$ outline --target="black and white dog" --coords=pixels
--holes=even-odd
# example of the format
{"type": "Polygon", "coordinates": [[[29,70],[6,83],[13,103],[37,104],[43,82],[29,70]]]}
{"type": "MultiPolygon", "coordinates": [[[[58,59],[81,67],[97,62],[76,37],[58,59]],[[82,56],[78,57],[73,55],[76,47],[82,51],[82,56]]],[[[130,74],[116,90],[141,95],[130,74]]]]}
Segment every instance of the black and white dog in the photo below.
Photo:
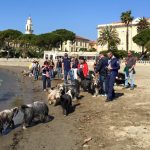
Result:
{"type": "Polygon", "coordinates": [[[0,133],[2,134],[4,127],[4,125],[8,125],[6,126],[9,127],[14,128],[14,123],[13,118],[18,114],[19,110],[19,108],[17,107],[13,108],[9,110],[10,109],[6,110],[5,110],[1,112],[0,113],[0,133]]]}
{"type": "Polygon", "coordinates": [[[98,96],[100,92],[101,88],[100,84],[99,79],[94,76],[91,84],[91,93],[93,96],[94,97],[98,96]]]}
{"type": "Polygon", "coordinates": [[[120,72],[119,72],[117,76],[115,81],[116,85],[124,85],[125,83],[125,74],[120,72]]]}
{"type": "Polygon", "coordinates": [[[70,112],[72,108],[72,93],[70,88],[67,93],[63,95],[61,95],[60,102],[60,103],[62,107],[64,116],[67,116],[70,112]]]}
{"type": "Polygon", "coordinates": [[[49,115],[48,116],[49,110],[48,106],[43,102],[37,101],[31,104],[23,105],[21,107],[21,111],[24,115],[23,124],[23,129],[26,129],[26,127],[30,126],[33,122],[34,119],[37,118],[42,122],[44,122],[48,121],[49,115]]]}
{"type": "Polygon", "coordinates": [[[73,99],[77,100],[78,98],[79,100],[80,92],[80,82],[76,79],[72,81],[71,84],[65,84],[64,87],[64,92],[65,90],[64,94],[70,90],[71,90],[72,98],[73,99]]]}

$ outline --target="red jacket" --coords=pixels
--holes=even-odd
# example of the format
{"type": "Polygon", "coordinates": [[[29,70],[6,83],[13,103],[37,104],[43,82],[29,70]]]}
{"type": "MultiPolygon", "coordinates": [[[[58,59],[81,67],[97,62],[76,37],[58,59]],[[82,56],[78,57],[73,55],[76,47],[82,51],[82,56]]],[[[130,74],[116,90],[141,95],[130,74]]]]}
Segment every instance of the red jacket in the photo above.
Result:
{"type": "Polygon", "coordinates": [[[87,63],[83,63],[85,64],[78,64],[78,69],[82,68],[82,70],[85,78],[86,76],[87,78],[88,72],[89,72],[87,63]]]}

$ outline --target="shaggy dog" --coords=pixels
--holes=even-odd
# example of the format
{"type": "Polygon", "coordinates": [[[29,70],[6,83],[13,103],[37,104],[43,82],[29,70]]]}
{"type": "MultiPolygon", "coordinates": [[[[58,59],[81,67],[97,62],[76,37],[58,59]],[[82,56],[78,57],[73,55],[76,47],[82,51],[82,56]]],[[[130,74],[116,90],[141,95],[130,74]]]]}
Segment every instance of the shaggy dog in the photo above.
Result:
{"type": "Polygon", "coordinates": [[[54,107],[56,105],[57,101],[59,101],[61,94],[61,92],[57,89],[53,89],[55,90],[49,90],[48,99],[48,101],[49,105],[54,104],[54,107]]]}
{"type": "Polygon", "coordinates": [[[66,94],[62,95],[61,94],[60,103],[62,107],[64,116],[67,116],[70,112],[72,108],[72,94],[71,89],[69,90],[68,91],[66,94]]]}
{"type": "Polygon", "coordinates": [[[34,119],[36,118],[40,119],[38,120],[42,122],[48,121],[49,115],[48,117],[49,110],[48,106],[43,102],[35,101],[37,102],[31,103],[33,104],[22,105],[21,107],[21,111],[24,115],[23,124],[23,129],[26,129],[26,127],[31,125],[34,119]]]}
{"type": "Polygon", "coordinates": [[[93,78],[91,86],[91,93],[93,96],[94,97],[98,96],[99,93],[101,88],[100,87],[100,83],[98,79],[99,78],[93,77],[93,78]]]}
{"type": "Polygon", "coordinates": [[[91,93],[91,88],[92,80],[90,79],[83,79],[85,80],[81,80],[80,84],[82,89],[83,89],[84,93],[86,91],[90,93],[91,93]]]}
{"type": "Polygon", "coordinates": [[[62,84],[58,84],[56,89],[51,90],[53,89],[51,89],[47,92],[49,92],[48,97],[48,101],[49,105],[54,104],[54,106],[58,104],[56,103],[59,103],[60,99],[60,97],[64,92],[64,85],[62,84]]]}
{"type": "Polygon", "coordinates": [[[14,124],[13,117],[14,117],[18,114],[19,108],[17,107],[14,108],[9,110],[5,110],[1,112],[0,113],[0,131],[1,135],[4,128],[4,125],[8,125],[6,126],[9,127],[14,128],[14,124]]]}
{"type": "Polygon", "coordinates": [[[77,100],[78,98],[79,100],[80,90],[80,82],[76,79],[72,81],[71,84],[64,84],[64,89],[62,93],[62,95],[66,93],[70,90],[71,90],[72,98],[73,99],[77,100]]]}

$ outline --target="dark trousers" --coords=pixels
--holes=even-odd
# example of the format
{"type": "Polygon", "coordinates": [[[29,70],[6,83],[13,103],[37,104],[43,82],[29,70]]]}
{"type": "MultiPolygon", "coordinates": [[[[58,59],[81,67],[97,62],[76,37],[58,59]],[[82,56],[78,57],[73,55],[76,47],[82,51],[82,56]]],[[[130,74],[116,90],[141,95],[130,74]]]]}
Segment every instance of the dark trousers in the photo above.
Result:
{"type": "Polygon", "coordinates": [[[115,73],[111,73],[107,75],[106,82],[106,91],[107,97],[109,100],[113,100],[113,99],[115,96],[114,89],[114,85],[116,77],[117,74],[115,73]]]}
{"type": "Polygon", "coordinates": [[[47,88],[50,88],[51,86],[51,82],[50,78],[49,78],[44,75],[42,75],[43,85],[43,90],[46,89],[46,82],[47,84],[47,88]]]}
{"type": "Polygon", "coordinates": [[[100,86],[101,90],[100,91],[101,94],[106,94],[106,77],[102,75],[101,74],[99,78],[100,86]]]}

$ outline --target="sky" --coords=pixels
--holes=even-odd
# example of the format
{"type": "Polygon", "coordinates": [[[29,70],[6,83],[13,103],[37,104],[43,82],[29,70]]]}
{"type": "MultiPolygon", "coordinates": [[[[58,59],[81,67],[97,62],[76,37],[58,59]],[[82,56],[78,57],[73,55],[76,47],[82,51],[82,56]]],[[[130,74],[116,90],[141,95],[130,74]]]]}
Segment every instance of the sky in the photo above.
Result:
{"type": "Polygon", "coordinates": [[[38,34],[50,32],[57,29],[67,29],[72,31],[78,35],[87,38],[91,40],[97,40],[97,32],[96,27],[100,24],[112,23],[113,22],[120,21],[120,17],[121,13],[128,10],[132,10],[132,14],[135,18],[140,17],[145,17],[150,18],[150,0],[0,0],[0,30],[11,29],[15,29],[20,31],[24,33],[25,31],[25,26],[27,18],[31,15],[33,23],[34,34],[38,34]]]}

